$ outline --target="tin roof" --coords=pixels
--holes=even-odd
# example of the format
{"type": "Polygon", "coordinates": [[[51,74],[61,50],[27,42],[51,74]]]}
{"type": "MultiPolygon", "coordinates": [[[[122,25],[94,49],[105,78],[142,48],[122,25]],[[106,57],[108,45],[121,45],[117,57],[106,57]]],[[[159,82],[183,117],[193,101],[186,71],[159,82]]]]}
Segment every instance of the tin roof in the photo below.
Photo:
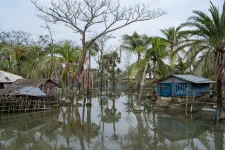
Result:
{"type": "Polygon", "coordinates": [[[12,83],[19,79],[23,79],[23,77],[7,72],[3,71],[0,70],[0,83],[12,83]]]}
{"type": "Polygon", "coordinates": [[[18,93],[15,95],[25,95],[39,97],[44,97],[47,95],[38,88],[30,86],[26,86],[28,87],[24,87],[18,90],[18,93]]]}
{"type": "Polygon", "coordinates": [[[187,81],[198,84],[201,83],[213,83],[215,82],[211,80],[206,78],[196,76],[192,75],[170,75],[181,79],[182,79],[186,81],[187,81]]]}
{"type": "Polygon", "coordinates": [[[30,86],[18,85],[10,84],[12,85],[5,87],[7,88],[1,89],[0,90],[0,96],[6,95],[10,96],[15,95],[25,95],[37,97],[45,97],[46,95],[45,93],[41,91],[38,87],[30,86]]]}

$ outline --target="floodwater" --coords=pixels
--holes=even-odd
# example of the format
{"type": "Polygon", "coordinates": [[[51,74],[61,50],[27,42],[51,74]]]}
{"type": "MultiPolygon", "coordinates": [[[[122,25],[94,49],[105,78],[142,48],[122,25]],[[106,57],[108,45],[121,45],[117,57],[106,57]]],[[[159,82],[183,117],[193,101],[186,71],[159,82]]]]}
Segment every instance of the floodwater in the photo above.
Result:
{"type": "Polygon", "coordinates": [[[213,115],[198,113],[190,115],[186,120],[183,113],[172,113],[174,114],[154,112],[152,109],[152,105],[148,104],[142,105],[142,110],[138,112],[133,110],[134,106],[135,98],[131,93],[126,94],[122,93],[118,93],[115,95],[99,96],[91,96],[92,107],[73,107],[65,106],[50,111],[19,114],[2,114],[0,117],[0,149],[15,150],[50,150],[54,149],[65,150],[121,150],[147,150],[151,149],[166,150],[168,149],[177,150],[199,149],[204,150],[212,149],[220,150],[225,149],[224,138],[225,125],[215,126],[213,118],[213,115]]]}

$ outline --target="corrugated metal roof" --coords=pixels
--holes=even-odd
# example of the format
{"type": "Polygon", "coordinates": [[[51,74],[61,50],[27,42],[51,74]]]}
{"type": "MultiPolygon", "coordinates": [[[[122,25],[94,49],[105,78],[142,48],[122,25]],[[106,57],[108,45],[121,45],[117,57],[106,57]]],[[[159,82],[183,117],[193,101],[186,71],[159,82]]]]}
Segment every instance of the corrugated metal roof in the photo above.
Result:
{"type": "Polygon", "coordinates": [[[0,70],[0,83],[12,83],[19,79],[23,79],[23,77],[7,72],[3,71],[0,70]]]}
{"type": "Polygon", "coordinates": [[[213,83],[215,82],[206,78],[200,77],[199,77],[192,75],[172,75],[172,76],[188,81],[194,83],[213,83]]]}
{"type": "Polygon", "coordinates": [[[18,90],[17,95],[25,95],[39,97],[43,97],[47,95],[44,93],[38,88],[30,86],[26,86],[28,87],[24,87],[18,90]]]}

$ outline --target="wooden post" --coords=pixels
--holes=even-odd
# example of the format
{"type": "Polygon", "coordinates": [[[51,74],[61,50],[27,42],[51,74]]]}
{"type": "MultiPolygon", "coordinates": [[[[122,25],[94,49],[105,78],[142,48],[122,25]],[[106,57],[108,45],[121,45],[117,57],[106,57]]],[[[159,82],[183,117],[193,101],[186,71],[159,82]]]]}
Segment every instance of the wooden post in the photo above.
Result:
{"type": "Polygon", "coordinates": [[[191,108],[190,112],[193,113],[195,110],[194,105],[195,93],[193,89],[192,93],[193,91],[193,97],[192,101],[191,108]]]}
{"type": "Polygon", "coordinates": [[[25,109],[25,113],[26,111],[26,110],[28,106],[28,100],[27,102],[28,96],[28,92],[27,90],[26,102],[25,109]]]}
{"type": "Polygon", "coordinates": [[[188,99],[188,88],[186,92],[187,93],[186,96],[186,119],[188,116],[187,111],[188,99]]]}

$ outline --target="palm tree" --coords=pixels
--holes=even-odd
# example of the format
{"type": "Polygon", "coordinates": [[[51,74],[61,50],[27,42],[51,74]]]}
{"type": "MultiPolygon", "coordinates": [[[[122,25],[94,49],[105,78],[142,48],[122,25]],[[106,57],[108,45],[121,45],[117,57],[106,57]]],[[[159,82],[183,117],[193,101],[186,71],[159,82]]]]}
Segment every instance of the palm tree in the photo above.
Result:
{"type": "Polygon", "coordinates": [[[162,38],[156,37],[152,37],[151,39],[150,37],[151,45],[152,47],[150,48],[148,52],[150,56],[151,62],[152,60],[153,70],[153,74],[152,72],[153,77],[153,81],[152,85],[153,95],[156,101],[156,90],[155,92],[156,85],[155,85],[157,77],[157,72],[159,77],[160,76],[163,77],[167,75],[168,69],[163,60],[165,58],[168,56],[168,51],[166,51],[166,48],[167,44],[162,38]]]}
{"type": "MultiPolygon", "coordinates": [[[[66,79],[64,77],[64,75],[67,75],[67,86],[70,87],[71,78],[70,80],[71,75],[73,78],[75,74],[75,65],[78,61],[80,56],[81,56],[81,49],[80,51],[79,47],[73,47],[69,41],[66,41],[62,46],[58,46],[56,50],[56,53],[60,55],[59,61],[63,64],[65,65],[65,67],[62,72],[62,79],[66,79]]],[[[66,81],[64,80],[63,80],[64,82],[66,81]]]]}
{"type": "Polygon", "coordinates": [[[137,60],[139,60],[137,61],[141,60],[141,53],[145,52],[144,51],[142,47],[144,45],[143,40],[144,37],[145,39],[146,35],[140,35],[136,32],[135,32],[131,35],[123,35],[122,40],[123,38],[123,44],[121,46],[122,49],[129,51],[133,53],[137,54],[138,58],[137,60]]]}
{"type": "MultiPolygon", "coordinates": [[[[27,48],[28,50],[27,55],[28,57],[25,65],[28,67],[22,67],[26,69],[25,70],[24,72],[28,73],[27,74],[26,78],[37,78],[38,74],[43,71],[39,67],[43,62],[45,63],[44,66],[48,66],[45,60],[44,62],[42,59],[45,58],[46,61],[46,57],[48,53],[45,51],[39,46],[31,46],[27,48]]],[[[46,70],[45,68],[44,72],[48,72],[47,68],[46,70]]]]}
{"type": "Polygon", "coordinates": [[[179,74],[185,74],[186,73],[188,68],[190,67],[190,65],[184,61],[182,57],[178,57],[177,61],[177,65],[176,63],[174,70],[174,73],[179,74]]]}
{"type": "Polygon", "coordinates": [[[104,67],[110,75],[109,78],[112,83],[112,87],[113,91],[115,91],[116,83],[116,71],[115,69],[117,65],[117,63],[120,63],[120,59],[119,54],[115,51],[112,52],[107,54],[104,54],[102,57],[104,63],[103,65],[104,67]]]}
{"type": "Polygon", "coordinates": [[[200,11],[193,11],[194,15],[189,18],[187,22],[182,25],[185,26],[191,27],[191,28],[188,32],[192,38],[193,39],[189,40],[191,45],[197,45],[199,48],[197,52],[198,53],[213,53],[213,57],[214,79],[216,80],[217,100],[217,105],[221,113],[222,109],[223,111],[222,100],[222,96],[223,76],[224,62],[225,34],[225,3],[224,1],[222,12],[220,12],[218,8],[211,2],[210,1],[211,5],[209,9],[210,16],[200,11]]]}
{"type": "Polygon", "coordinates": [[[180,26],[176,27],[171,27],[167,29],[161,29],[161,31],[165,37],[163,38],[167,44],[167,48],[169,52],[169,57],[168,57],[171,69],[172,69],[172,73],[175,66],[175,61],[179,56],[177,52],[178,51],[183,49],[183,46],[188,36],[187,32],[185,32],[181,31],[182,27],[183,26],[180,26]]]}
{"type": "MultiPolygon", "coordinates": [[[[164,58],[166,58],[168,53],[167,54],[166,48],[167,44],[162,38],[156,37],[145,37],[142,42],[143,44],[144,45],[138,47],[145,53],[145,54],[144,58],[140,60],[131,66],[131,72],[134,76],[135,75],[140,71],[142,70],[142,74],[140,87],[139,96],[139,100],[141,99],[142,93],[147,72],[149,68],[150,64],[152,64],[151,68],[153,68],[153,82],[154,84],[156,80],[156,75],[158,72],[158,76],[162,77],[166,75],[168,71],[167,67],[163,61],[164,58]]],[[[155,90],[155,85],[153,84],[153,94],[156,95],[155,90]]]]}

